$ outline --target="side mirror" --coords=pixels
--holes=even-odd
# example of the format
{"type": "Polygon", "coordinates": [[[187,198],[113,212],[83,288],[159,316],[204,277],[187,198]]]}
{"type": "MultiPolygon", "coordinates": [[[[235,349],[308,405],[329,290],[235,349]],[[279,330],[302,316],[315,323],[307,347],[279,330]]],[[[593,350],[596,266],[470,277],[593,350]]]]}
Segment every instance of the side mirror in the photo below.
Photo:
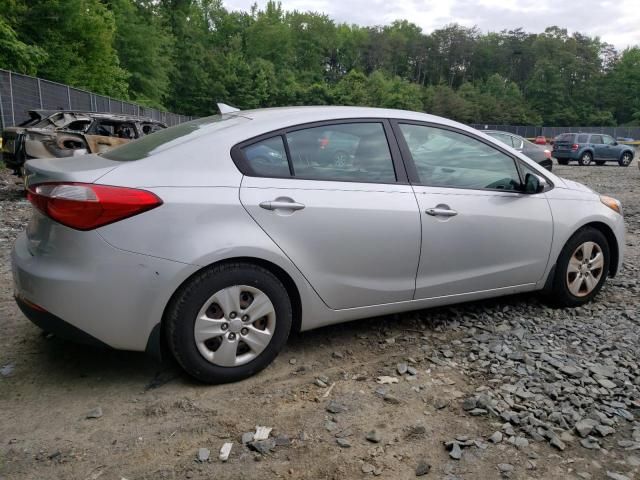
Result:
{"type": "Polygon", "coordinates": [[[524,192],[528,194],[535,194],[543,192],[547,185],[546,181],[541,177],[535,174],[527,173],[525,179],[524,192]]]}

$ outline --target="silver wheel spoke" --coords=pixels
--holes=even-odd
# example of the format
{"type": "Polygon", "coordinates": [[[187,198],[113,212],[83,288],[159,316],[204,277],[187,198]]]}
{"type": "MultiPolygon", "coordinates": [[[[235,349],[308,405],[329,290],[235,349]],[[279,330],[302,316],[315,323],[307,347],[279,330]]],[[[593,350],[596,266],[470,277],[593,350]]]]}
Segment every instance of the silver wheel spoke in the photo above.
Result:
{"type": "Polygon", "coordinates": [[[268,330],[260,330],[250,325],[248,334],[242,337],[242,339],[247,346],[256,354],[260,353],[264,350],[271,340],[272,336],[272,332],[268,330]]]}
{"type": "Polygon", "coordinates": [[[215,352],[213,356],[213,362],[220,366],[230,367],[236,365],[238,343],[236,339],[232,341],[227,338],[223,338],[223,340],[218,348],[215,352]]]}
{"type": "Polygon", "coordinates": [[[573,281],[568,283],[568,287],[571,293],[576,296],[579,296],[581,287],[583,282],[583,278],[577,275],[573,281]]]}
{"type": "Polygon", "coordinates": [[[591,257],[594,243],[590,242],[586,242],[582,247],[583,255],[583,260],[589,260],[591,257]]]}
{"type": "Polygon", "coordinates": [[[229,318],[229,314],[232,312],[239,312],[240,308],[240,296],[241,290],[239,286],[232,286],[225,289],[217,293],[215,297],[223,311],[226,318],[229,318]]]}
{"type": "Polygon", "coordinates": [[[227,321],[223,319],[212,319],[204,315],[197,318],[194,327],[194,335],[196,342],[201,343],[213,338],[221,336],[225,333],[221,326],[227,321]]]}
{"type": "Polygon", "coordinates": [[[272,304],[267,295],[261,292],[260,294],[255,295],[253,300],[246,310],[244,310],[243,314],[248,315],[252,322],[274,312],[274,308],[272,304]]]}
{"type": "Polygon", "coordinates": [[[590,270],[592,271],[596,270],[601,269],[604,267],[604,258],[602,253],[600,252],[599,251],[591,261],[590,263],[591,265],[590,270]]]}
{"type": "Polygon", "coordinates": [[[586,286],[587,290],[587,292],[585,293],[589,293],[593,290],[597,283],[597,280],[591,275],[586,275],[584,278],[584,282],[586,286]]]}

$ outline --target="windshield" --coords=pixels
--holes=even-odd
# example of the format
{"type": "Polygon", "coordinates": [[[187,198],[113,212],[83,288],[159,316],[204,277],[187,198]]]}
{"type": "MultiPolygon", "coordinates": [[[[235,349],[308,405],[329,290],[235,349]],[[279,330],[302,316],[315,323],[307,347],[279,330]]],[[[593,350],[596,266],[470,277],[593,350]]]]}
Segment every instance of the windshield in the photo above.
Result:
{"type": "Polygon", "coordinates": [[[132,161],[139,160],[184,143],[207,133],[221,130],[249,120],[244,117],[233,115],[215,115],[188,122],[147,135],[135,141],[106,152],[102,156],[108,159],[118,161],[132,161]]]}

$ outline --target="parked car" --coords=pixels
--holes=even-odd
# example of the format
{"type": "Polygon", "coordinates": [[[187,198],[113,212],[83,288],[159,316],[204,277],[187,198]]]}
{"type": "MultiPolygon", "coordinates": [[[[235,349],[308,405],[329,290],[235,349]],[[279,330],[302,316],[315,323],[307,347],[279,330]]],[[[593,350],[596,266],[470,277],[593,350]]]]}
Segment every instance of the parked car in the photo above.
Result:
{"type": "Polygon", "coordinates": [[[571,161],[577,161],[580,165],[585,166],[590,165],[594,160],[597,165],[603,165],[608,161],[612,161],[617,163],[621,166],[626,167],[633,161],[635,151],[630,145],[620,144],[612,137],[604,134],[574,133],[565,133],[556,137],[556,140],[553,147],[553,156],[557,159],[559,164],[566,165],[571,161]]]}
{"type": "Polygon", "coordinates": [[[557,177],[526,156],[483,133],[453,121],[417,112],[355,107],[294,107],[227,113],[178,125],[99,155],[27,161],[25,168],[33,214],[28,227],[17,239],[11,256],[17,303],[27,317],[46,331],[92,344],[156,353],[166,349],[190,375],[204,382],[227,382],[246,378],[267,366],[284,346],[291,330],[307,330],[345,321],[523,292],[543,291],[555,305],[578,306],[590,301],[623,264],[624,228],[621,204],[580,184],[557,177]],[[329,132],[352,139],[353,160],[347,165],[325,164],[314,157],[319,141],[329,132]],[[263,146],[278,153],[266,164],[252,153],[263,146]]]}
{"type": "Polygon", "coordinates": [[[520,136],[506,132],[491,130],[485,130],[482,132],[499,140],[507,145],[516,149],[551,172],[553,163],[551,152],[550,150],[535,144],[520,136]]]}
{"type": "Polygon", "coordinates": [[[29,112],[30,119],[15,127],[4,128],[1,154],[5,165],[19,175],[25,161],[33,158],[66,157],[88,153],[102,153],[114,147],[167,127],[164,123],[149,118],[127,115],[88,112],[33,110],[29,112]]]}
{"type": "Polygon", "coordinates": [[[547,143],[546,137],[544,136],[536,136],[534,142],[537,145],[546,145],[547,143]]]}

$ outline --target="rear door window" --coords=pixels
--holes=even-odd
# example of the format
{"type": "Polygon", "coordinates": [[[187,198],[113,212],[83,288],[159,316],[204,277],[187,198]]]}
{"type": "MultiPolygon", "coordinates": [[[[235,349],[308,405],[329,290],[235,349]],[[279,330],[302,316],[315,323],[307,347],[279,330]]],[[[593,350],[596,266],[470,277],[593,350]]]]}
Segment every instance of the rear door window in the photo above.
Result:
{"type": "Polygon", "coordinates": [[[602,135],[592,135],[591,138],[591,142],[589,143],[596,144],[603,144],[603,140],[602,135]]]}
{"type": "Polygon", "coordinates": [[[392,183],[397,180],[388,141],[382,123],[370,122],[366,123],[347,123],[310,128],[293,131],[286,134],[294,176],[299,178],[332,181],[351,181],[369,183],[392,183]]]}
{"type": "Polygon", "coordinates": [[[576,141],[576,143],[587,143],[588,139],[588,135],[578,135],[576,141]]]}

